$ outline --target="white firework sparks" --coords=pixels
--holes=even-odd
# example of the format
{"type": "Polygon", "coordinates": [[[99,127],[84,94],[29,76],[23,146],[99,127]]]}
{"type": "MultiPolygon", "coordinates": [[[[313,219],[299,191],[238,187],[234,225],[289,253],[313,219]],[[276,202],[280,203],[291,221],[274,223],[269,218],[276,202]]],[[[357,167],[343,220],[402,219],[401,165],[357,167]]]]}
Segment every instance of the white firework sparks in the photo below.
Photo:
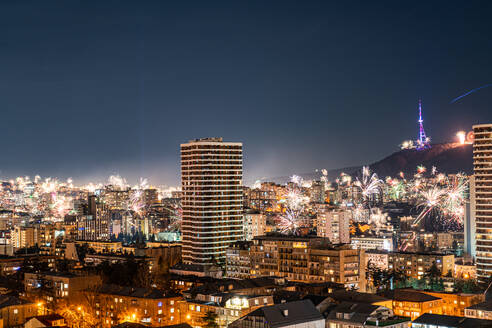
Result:
{"type": "Polygon", "coordinates": [[[372,195],[378,194],[381,192],[382,188],[383,181],[379,179],[376,173],[371,174],[369,167],[364,166],[362,170],[362,179],[357,178],[355,184],[361,191],[364,201],[364,202],[368,202],[372,195]]]}
{"type": "Polygon", "coordinates": [[[373,231],[377,233],[379,233],[379,231],[384,229],[388,229],[388,226],[389,218],[387,214],[382,212],[381,209],[377,208],[378,209],[373,209],[372,208],[368,224],[369,223],[371,226],[373,231]]]}

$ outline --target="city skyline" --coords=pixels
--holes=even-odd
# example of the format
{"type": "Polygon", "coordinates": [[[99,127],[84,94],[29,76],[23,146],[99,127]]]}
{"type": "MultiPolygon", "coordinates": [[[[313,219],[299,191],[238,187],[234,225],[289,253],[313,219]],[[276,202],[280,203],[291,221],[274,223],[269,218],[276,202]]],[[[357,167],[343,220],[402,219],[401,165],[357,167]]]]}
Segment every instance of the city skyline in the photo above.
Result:
{"type": "Polygon", "coordinates": [[[2,73],[4,80],[0,101],[5,122],[0,143],[4,153],[0,162],[0,176],[11,178],[19,175],[73,177],[76,181],[105,180],[110,174],[119,174],[132,181],[144,176],[159,184],[179,185],[179,144],[191,138],[220,136],[245,143],[245,181],[308,172],[322,168],[331,169],[371,163],[397,150],[401,141],[416,138],[416,111],[418,99],[422,98],[426,132],[437,142],[452,140],[456,131],[469,129],[474,124],[487,122],[491,89],[485,89],[451,103],[457,97],[489,83],[490,69],[486,64],[492,50],[485,34],[475,32],[487,30],[489,4],[469,2],[459,7],[437,2],[430,4],[372,4],[333,5],[322,2],[269,4],[254,2],[208,6],[195,2],[190,5],[149,2],[137,5],[131,2],[74,4],[60,3],[1,3],[2,20],[8,27],[1,32],[6,46],[0,57],[5,64],[2,73]],[[439,24],[435,23],[435,10],[439,11],[439,24]]]}

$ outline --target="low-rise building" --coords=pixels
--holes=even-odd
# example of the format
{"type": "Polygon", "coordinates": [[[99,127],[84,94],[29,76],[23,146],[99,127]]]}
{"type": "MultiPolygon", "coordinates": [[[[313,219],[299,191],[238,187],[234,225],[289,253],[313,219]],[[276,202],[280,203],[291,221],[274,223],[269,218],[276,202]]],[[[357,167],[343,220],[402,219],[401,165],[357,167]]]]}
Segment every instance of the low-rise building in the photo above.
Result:
{"type": "Polygon", "coordinates": [[[434,263],[441,272],[442,276],[454,271],[454,254],[436,253],[424,253],[402,252],[395,252],[390,254],[389,261],[389,269],[398,270],[404,272],[407,276],[418,279],[422,278],[427,270],[429,270],[434,263]]]}
{"type": "Polygon", "coordinates": [[[381,270],[388,270],[389,268],[389,256],[390,256],[388,251],[380,250],[366,250],[365,254],[366,256],[366,267],[372,267],[377,268],[381,270]]]}
{"type": "Polygon", "coordinates": [[[2,324],[2,327],[22,327],[28,318],[32,317],[38,314],[38,309],[37,304],[24,300],[14,296],[4,295],[0,295],[0,316],[2,324]]]}
{"type": "Polygon", "coordinates": [[[303,300],[301,301],[291,302],[264,307],[260,308],[233,322],[229,327],[234,328],[325,328],[325,319],[310,300],[303,300]]]}
{"type": "Polygon", "coordinates": [[[41,315],[33,317],[27,320],[27,321],[24,326],[26,328],[32,328],[55,327],[68,327],[65,322],[65,319],[61,316],[57,314],[50,314],[46,315],[41,315]]]}
{"type": "Polygon", "coordinates": [[[101,277],[98,275],[78,275],[70,273],[65,273],[48,272],[44,273],[24,273],[24,285],[27,295],[30,296],[43,299],[47,302],[51,302],[56,298],[64,298],[72,300],[76,300],[82,296],[78,293],[84,290],[95,288],[101,285],[101,277]]]}
{"type": "Polygon", "coordinates": [[[482,302],[465,308],[464,312],[464,316],[470,318],[492,320],[492,301],[488,301],[486,302],[482,302]]]}
{"type": "Polygon", "coordinates": [[[182,311],[186,318],[187,323],[194,327],[203,325],[203,319],[207,312],[212,312],[218,315],[216,322],[219,327],[228,327],[231,323],[257,309],[264,306],[273,305],[273,296],[269,295],[245,295],[233,293],[214,293],[212,294],[199,294],[193,299],[187,299],[182,311]]]}
{"type": "Polygon", "coordinates": [[[443,300],[437,297],[420,292],[404,290],[397,290],[399,289],[390,291],[384,293],[383,296],[392,300],[392,308],[395,314],[399,316],[409,317],[413,320],[425,313],[442,314],[443,300]]]}
{"type": "Polygon", "coordinates": [[[466,280],[471,279],[476,279],[477,275],[477,272],[476,267],[473,263],[465,262],[462,260],[458,260],[460,261],[455,261],[454,273],[454,277],[458,279],[462,279],[466,280]]]}
{"type": "Polygon", "coordinates": [[[446,315],[455,316],[465,316],[465,308],[481,303],[485,300],[485,296],[483,293],[477,294],[454,293],[450,292],[442,292],[424,291],[420,292],[442,299],[442,314],[446,315]]]}
{"type": "Polygon", "coordinates": [[[400,328],[408,327],[411,319],[407,317],[399,317],[395,316],[392,310],[387,307],[362,303],[346,302],[342,302],[329,311],[326,320],[326,328],[354,328],[377,327],[400,328]]]}
{"type": "Polygon", "coordinates": [[[250,250],[251,242],[245,241],[238,241],[238,242],[231,244],[226,251],[226,275],[228,278],[239,279],[246,279],[250,277],[251,264],[250,255],[250,250]]]}
{"type": "Polygon", "coordinates": [[[115,285],[103,285],[102,287],[94,290],[88,290],[84,292],[86,301],[85,310],[90,311],[92,316],[97,318],[98,326],[103,328],[110,327],[118,323],[129,321],[145,324],[146,326],[159,327],[166,325],[179,324],[185,319],[180,311],[180,304],[183,300],[181,295],[171,292],[165,292],[160,290],[154,289],[123,287],[115,285]]]}
{"type": "Polygon", "coordinates": [[[415,319],[412,323],[412,328],[434,328],[439,327],[454,328],[488,328],[492,327],[492,321],[486,320],[467,318],[456,316],[452,316],[436,314],[427,313],[415,319]]]}
{"type": "Polygon", "coordinates": [[[74,242],[78,245],[86,245],[90,248],[91,248],[97,253],[118,253],[122,251],[122,246],[123,248],[122,242],[112,241],[105,241],[85,240],[78,240],[74,242]]]}
{"type": "Polygon", "coordinates": [[[360,236],[358,237],[351,237],[351,243],[352,247],[356,249],[373,250],[384,250],[389,252],[393,251],[393,239],[389,236],[360,236]]]}

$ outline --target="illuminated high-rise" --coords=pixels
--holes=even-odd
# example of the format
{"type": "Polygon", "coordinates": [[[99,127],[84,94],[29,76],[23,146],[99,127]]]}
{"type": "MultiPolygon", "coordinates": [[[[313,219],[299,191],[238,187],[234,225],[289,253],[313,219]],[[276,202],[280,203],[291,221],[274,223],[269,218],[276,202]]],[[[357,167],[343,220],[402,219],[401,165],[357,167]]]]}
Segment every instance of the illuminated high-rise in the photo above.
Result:
{"type": "Polygon", "coordinates": [[[475,179],[474,188],[474,204],[472,204],[475,213],[476,237],[476,257],[477,279],[483,282],[488,281],[492,275],[492,124],[483,124],[479,125],[474,125],[473,128],[475,139],[473,146],[474,172],[475,179]]]}
{"type": "Polygon", "coordinates": [[[242,167],[242,143],[232,142],[223,142],[222,138],[205,138],[191,141],[181,145],[182,206],[183,211],[182,234],[182,257],[184,263],[208,265],[225,263],[226,251],[230,244],[243,238],[242,167]]]}

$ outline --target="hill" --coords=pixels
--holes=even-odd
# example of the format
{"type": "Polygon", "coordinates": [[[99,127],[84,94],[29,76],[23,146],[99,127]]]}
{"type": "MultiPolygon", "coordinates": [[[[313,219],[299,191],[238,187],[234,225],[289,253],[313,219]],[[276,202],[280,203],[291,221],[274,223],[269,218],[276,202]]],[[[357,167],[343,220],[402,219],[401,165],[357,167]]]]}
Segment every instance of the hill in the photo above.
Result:
{"type": "Polygon", "coordinates": [[[379,161],[370,165],[371,170],[375,172],[381,177],[392,176],[396,176],[402,171],[407,177],[415,174],[417,166],[421,165],[425,166],[429,171],[434,165],[440,173],[452,174],[462,172],[469,174],[473,174],[473,164],[472,145],[462,145],[455,143],[448,143],[444,144],[435,144],[429,149],[419,150],[411,149],[398,151],[379,161]]]}
{"type": "MultiPolygon", "coordinates": [[[[381,160],[369,165],[371,170],[377,173],[379,177],[383,178],[389,176],[398,176],[400,172],[404,173],[406,177],[413,176],[416,172],[417,166],[423,165],[430,171],[434,165],[439,172],[450,174],[461,172],[472,175],[473,171],[472,145],[462,145],[455,143],[445,143],[443,144],[434,144],[431,148],[422,150],[410,149],[397,151],[381,160]]],[[[327,174],[331,182],[343,172],[347,174],[356,176],[360,173],[362,166],[349,167],[329,170],[327,174]]],[[[319,172],[298,174],[306,180],[317,180],[321,177],[319,172]]],[[[273,181],[279,183],[287,183],[291,177],[284,176],[266,179],[263,181],[273,181]]]]}

